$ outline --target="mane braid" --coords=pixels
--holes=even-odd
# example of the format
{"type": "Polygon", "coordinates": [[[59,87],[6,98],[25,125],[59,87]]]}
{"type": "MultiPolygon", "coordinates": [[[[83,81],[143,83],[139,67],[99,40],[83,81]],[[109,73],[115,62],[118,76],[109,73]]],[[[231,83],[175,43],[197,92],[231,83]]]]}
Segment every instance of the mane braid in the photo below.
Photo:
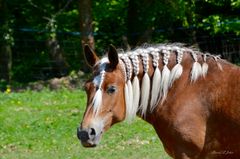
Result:
{"type": "Polygon", "coordinates": [[[145,49],[142,49],[141,52],[143,53],[141,53],[143,68],[144,75],[143,76],[141,86],[141,103],[139,109],[142,117],[145,117],[146,115],[146,113],[148,105],[150,90],[150,79],[148,73],[149,63],[148,59],[149,60],[148,54],[145,49]]]}
{"type": "Polygon", "coordinates": [[[182,75],[183,69],[182,65],[181,64],[183,56],[183,49],[182,49],[178,47],[174,47],[173,50],[174,51],[176,52],[177,62],[177,63],[172,69],[170,75],[169,83],[169,87],[172,87],[174,81],[178,79],[182,75]]]}
{"type": "Polygon", "coordinates": [[[161,88],[159,82],[160,80],[161,82],[161,73],[159,69],[159,55],[158,51],[160,50],[157,49],[153,49],[151,52],[153,64],[154,70],[155,68],[152,80],[151,98],[150,105],[150,112],[154,112],[153,111],[157,105],[158,103],[158,99],[160,95],[161,97],[161,88]]]}
{"type": "Polygon", "coordinates": [[[128,87],[126,81],[127,83],[127,73],[125,65],[122,58],[120,58],[119,63],[120,61],[120,65],[123,71],[125,79],[124,93],[126,110],[126,114],[125,117],[126,115],[125,119],[129,117],[126,116],[128,115],[127,111],[129,110],[130,105],[129,100],[128,87]]]}
{"type": "Polygon", "coordinates": [[[134,78],[133,76],[132,86],[133,98],[132,105],[132,109],[128,108],[127,109],[128,113],[130,117],[128,118],[133,119],[136,115],[138,110],[140,97],[140,86],[138,77],[139,71],[139,61],[138,56],[133,54],[133,55],[130,56],[130,57],[132,63],[133,69],[134,78]]]}
{"type": "Polygon", "coordinates": [[[131,119],[133,115],[132,114],[133,110],[132,112],[133,106],[133,93],[131,80],[132,74],[132,67],[130,59],[129,60],[128,56],[125,55],[120,57],[124,62],[125,64],[127,79],[125,80],[127,80],[125,86],[126,86],[125,89],[125,99],[129,101],[127,101],[126,109],[127,107],[126,115],[126,119],[129,121],[133,120],[131,119]]]}
{"type": "Polygon", "coordinates": [[[188,50],[191,54],[195,62],[193,64],[191,72],[191,82],[195,82],[198,78],[198,77],[202,75],[202,68],[199,62],[198,61],[197,56],[195,52],[191,50],[188,50]]]}
{"type": "Polygon", "coordinates": [[[168,91],[169,85],[170,71],[168,67],[167,68],[168,61],[170,57],[170,53],[169,49],[170,50],[168,46],[167,48],[166,48],[162,50],[163,56],[163,62],[164,64],[162,72],[162,77],[161,82],[160,86],[161,84],[161,88],[162,94],[161,103],[163,103],[163,102],[166,98],[168,91]]]}
{"type": "Polygon", "coordinates": [[[218,68],[222,71],[223,69],[221,65],[218,61],[220,59],[220,55],[216,55],[218,56],[214,56],[214,58],[217,64],[218,68]]]}
{"type": "Polygon", "coordinates": [[[204,78],[207,74],[208,69],[208,65],[206,61],[207,59],[207,55],[209,54],[204,54],[203,57],[204,64],[203,62],[202,67],[202,74],[204,78]]]}

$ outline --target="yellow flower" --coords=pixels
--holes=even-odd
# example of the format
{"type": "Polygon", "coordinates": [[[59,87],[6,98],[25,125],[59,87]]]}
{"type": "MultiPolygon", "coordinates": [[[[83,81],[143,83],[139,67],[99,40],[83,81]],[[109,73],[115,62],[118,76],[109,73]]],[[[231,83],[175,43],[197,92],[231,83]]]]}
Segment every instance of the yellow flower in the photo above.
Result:
{"type": "Polygon", "coordinates": [[[11,87],[10,89],[9,85],[5,91],[5,93],[9,94],[10,92],[11,94],[11,87]]]}

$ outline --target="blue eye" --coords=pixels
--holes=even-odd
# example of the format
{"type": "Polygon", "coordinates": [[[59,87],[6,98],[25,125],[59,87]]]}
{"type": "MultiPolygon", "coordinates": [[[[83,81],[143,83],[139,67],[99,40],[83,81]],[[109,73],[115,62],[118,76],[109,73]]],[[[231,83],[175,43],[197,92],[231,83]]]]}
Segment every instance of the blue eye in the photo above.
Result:
{"type": "Polygon", "coordinates": [[[117,90],[115,86],[111,86],[107,88],[107,92],[108,94],[112,94],[116,92],[116,90],[117,90]]]}

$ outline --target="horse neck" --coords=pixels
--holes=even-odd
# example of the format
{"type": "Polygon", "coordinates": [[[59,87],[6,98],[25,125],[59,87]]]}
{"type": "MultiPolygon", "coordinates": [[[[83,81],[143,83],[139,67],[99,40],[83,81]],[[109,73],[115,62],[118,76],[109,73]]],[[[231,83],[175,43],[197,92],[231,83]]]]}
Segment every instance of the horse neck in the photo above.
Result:
{"type": "Polygon", "coordinates": [[[125,96],[126,106],[128,110],[126,115],[132,118],[137,112],[141,117],[145,117],[147,112],[153,112],[157,106],[161,105],[165,100],[167,96],[169,90],[172,86],[175,81],[183,75],[183,71],[188,71],[189,82],[194,82],[201,76],[206,76],[208,65],[206,61],[207,56],[215,57],[211,55],[207,54],[201,54],[198,56],[196,51],[186,48],[181,48],[172,46],[170,47],[163,47],[155,48],[139,49],[134,52],[130,52],[130,54],[121,55],[120,58],[122,60],[122,64],[124,68],[126,82],[125,89],[125,96]]]}

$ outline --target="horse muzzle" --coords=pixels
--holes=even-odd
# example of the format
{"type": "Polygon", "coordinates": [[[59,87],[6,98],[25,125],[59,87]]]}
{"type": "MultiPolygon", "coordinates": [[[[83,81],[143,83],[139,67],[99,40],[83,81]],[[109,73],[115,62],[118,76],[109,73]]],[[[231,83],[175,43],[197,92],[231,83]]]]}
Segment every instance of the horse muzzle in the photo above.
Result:
{"type": "Polygon", "coordinates": [[[85,147],[96,147],[100,140],[102,135],[102,133],[97,133],[95,129],[93,128],[84,129],[78,128],[77,131],[77,135],[78,139],[82,142],[80,143],[85,147]]]}

